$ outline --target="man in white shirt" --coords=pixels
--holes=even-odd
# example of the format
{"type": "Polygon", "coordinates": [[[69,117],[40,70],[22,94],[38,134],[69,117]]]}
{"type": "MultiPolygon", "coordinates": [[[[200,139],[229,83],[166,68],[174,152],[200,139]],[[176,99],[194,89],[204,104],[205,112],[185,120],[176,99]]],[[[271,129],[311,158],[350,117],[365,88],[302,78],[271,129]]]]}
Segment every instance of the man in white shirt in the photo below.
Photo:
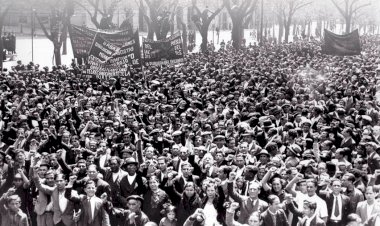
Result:
{"type": "Polygon", "coordinates": [[[356,209],[356,214],[357,214],[361,217],[362,221],[362,222],[366,222],[369,218],[377,213],[380,213],[380,203],[375,200],[377,199],[375,199],[378,194],[378,192],[375,192],[375,191],[373,186],[369,186],[366,188],[365,195],[365,196],[367,200],[359,202],[356,209]]]}
{"type": "Polygon", "coordinates": [[[328,215],[326,202],[322,199],[316,194],[317,186],[317,181],[314,179],[308,179],[306,183],[308,196],[306,199],[308,201],[317,203],[317,207],[315,211],[318,216],[325,222],[327,222],[327,219],[328,215]]]}

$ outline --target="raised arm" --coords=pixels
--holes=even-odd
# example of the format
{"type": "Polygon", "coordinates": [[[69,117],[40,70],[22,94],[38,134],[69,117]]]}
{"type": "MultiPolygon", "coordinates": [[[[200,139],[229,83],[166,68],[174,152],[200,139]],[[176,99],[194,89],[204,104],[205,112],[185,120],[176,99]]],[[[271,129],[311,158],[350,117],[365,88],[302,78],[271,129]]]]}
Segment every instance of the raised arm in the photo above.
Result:
{"type": "Polygon", "coordinates": [[[53,192],[55,188],[56,187],[50,187],[41,183],[41,179],[39,177],[37,173],[39,168],[40,167],[34,167],[33,170],[33,180],[37,188],[37,189],[46,194],[51,195],[53,192]]]}

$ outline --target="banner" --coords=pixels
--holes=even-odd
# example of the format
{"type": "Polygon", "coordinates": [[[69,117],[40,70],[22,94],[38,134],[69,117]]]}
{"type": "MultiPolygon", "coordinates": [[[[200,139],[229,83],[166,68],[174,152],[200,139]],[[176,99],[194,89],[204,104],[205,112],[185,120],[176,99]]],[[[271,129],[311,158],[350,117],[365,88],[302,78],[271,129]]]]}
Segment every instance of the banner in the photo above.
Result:
{"type": "Polygon", "coordinates": [[[141,56],[139,42],[139,35],[137,31],[133,38],[127,42],[121,47],[119,47],[104,39],[101,34],[96,34],[89,53],[88,61],[88,65],[86,71],[86,75],[94,75],[98,78],[105,79],[116,76],[125,76],[129,71],[129,67],[141,67],[141,61],[140,63],[141,56]]]}
{"type": "Polygon", "coordinates": [[[166,39],[157,41],[143,39],[143,52],[144,62],[146,66],[154,65],[171,64],[179,63],[183,61],[183,53],[182,40],[179,32],[166,39]]]}
{"type": "Polygon", "coordinates": [[[322,52],[323,54],[332,55],[344,56],[359,55],[361,54],[361,47],[359,35],[358,30],[356,30],[348,34],[344,35],[338,35],[331,32],[325,29],[324,42],[322,46],[322,52]]]}
{"type": "Polygon", "coordinates": [[[76,58],[87,58],[89,54],[94,39],[97,34],[114,45],[120,47],[126,42],[131,39],[131,31],[123,31],[113,32],[99,31],[92,29],[71,25],[70,33],[70,37],[72,45],[74,56],[76,58]]]}

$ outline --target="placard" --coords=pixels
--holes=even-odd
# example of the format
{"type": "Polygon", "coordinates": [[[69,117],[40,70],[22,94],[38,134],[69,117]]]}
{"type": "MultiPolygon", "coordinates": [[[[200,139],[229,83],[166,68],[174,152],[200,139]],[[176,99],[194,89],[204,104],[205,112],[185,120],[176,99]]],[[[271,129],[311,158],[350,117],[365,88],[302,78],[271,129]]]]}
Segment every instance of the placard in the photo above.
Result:
{"type": "Polygon", "coordinates": [[[181,63],[183,60],[183,49],[181,35],[179,32],[166,39],[157,41],[150,40],[143,38],[143,52],[144,64],[147,66],[153,65],[172,64],[181,63]]]}

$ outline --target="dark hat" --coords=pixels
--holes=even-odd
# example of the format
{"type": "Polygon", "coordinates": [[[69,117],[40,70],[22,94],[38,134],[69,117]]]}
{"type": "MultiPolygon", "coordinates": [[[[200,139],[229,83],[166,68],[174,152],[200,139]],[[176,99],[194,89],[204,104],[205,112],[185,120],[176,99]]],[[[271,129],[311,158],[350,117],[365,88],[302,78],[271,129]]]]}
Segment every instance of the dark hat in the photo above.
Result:
{"type": "Polygon", "coordinates": [[[139,165],[138,164],[138,162],[134,159],[136,158],[130,157],[126,159],[124,163],[125,166],[127,166],[131,164],[139,165]]]}
{"type": "Polygon", "coordinates": [[[263,123],[263,127],[266,128],[274,128],[274,126],[271,120],[269,119],[265,120],[263,123]]]}
{"type": "Polygon", "coordinates": [[[141,196],[137,195],[132,195],[128,196],[126,200],[127,202],[132,199],[132,200],[136,200],[141,202],[141,204],[144,200],[141,196]]]}
{"type": "Polygon", "coordinates": [[[270,155],[268,151],[264,149],[262,149],[258,154],[258,156],[263,155],[268,155],[266,156],[270,157],[270,155]]]}
{"type": "Polygon", "coordinates": [[[177,131],[173,132],[172,136],[179,136],[183,133],[180,131],[177,131]]]}
{"type": "Polygon", "coordinates": [[[225,138],[226,137],[222,135],[219,135],[215,136],[213,140],[215,141],[216,140],[220,139],[224,140],[225,138]]]}
{"type": "Polygon", "coordinates": [[[291,153],[292,152],[295,156],[300,157],[300,155],[302,151],[301,147],[300,146],[296,144],[293,144],[289,146],[288,149],[291,153]]]}
{"type": "Polygon", "coordinates": [[[148,134],[151,136],[160,132],[158,129],[155,129],[153,130],[148,134]]]}

